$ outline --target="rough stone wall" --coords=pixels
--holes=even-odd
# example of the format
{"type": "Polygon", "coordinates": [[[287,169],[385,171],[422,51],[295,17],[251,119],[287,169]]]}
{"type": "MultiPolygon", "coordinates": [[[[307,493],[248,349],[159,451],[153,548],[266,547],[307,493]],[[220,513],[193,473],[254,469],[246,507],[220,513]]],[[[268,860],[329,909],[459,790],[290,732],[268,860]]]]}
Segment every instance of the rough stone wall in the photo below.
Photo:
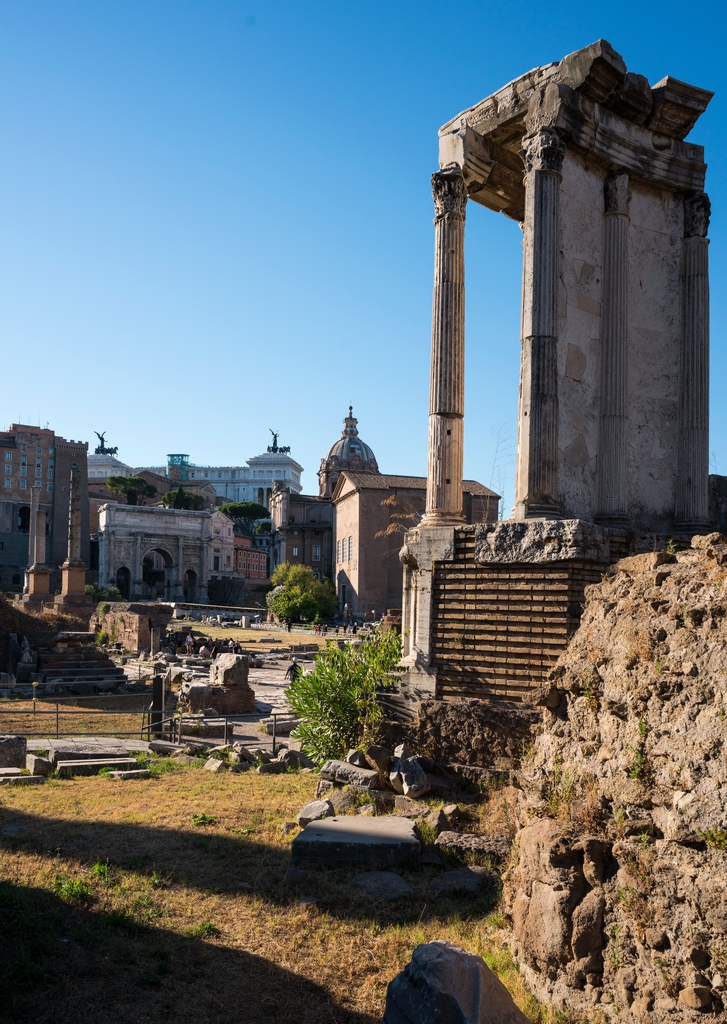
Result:
{"type": "Polygon", "coordinates": [[[100,629],[108,634],[109,643],[122,643],[124,650],[130,651],[149,650],[151,645],[151,628],[164,629],[172,618],[172,608],[166,605],[152,604],[137,604],[122,602],[110,602],[108,611],[104,611],[106,603],[99,603],[90,619],[89,630],[95,632],[100,629]]]}
{"type": "Polygon", "coordinates": [[[645,554],[617,562],[600,586],[589,587],[581,626],[550,676],[562,697],[557,708],[543,711],[543,729],[518,776],[520,826],[506,892],[514,929],[514,949],[531,989],[540,997],[561,1006],[599,1007],[655,1022],[693,1020],[709,1009],[711,1019],[726,1020],[723,1001],[727,983],[727,756],[727,539],[713,535],[694,538],[692,548],[677,555],[645,554]]]}

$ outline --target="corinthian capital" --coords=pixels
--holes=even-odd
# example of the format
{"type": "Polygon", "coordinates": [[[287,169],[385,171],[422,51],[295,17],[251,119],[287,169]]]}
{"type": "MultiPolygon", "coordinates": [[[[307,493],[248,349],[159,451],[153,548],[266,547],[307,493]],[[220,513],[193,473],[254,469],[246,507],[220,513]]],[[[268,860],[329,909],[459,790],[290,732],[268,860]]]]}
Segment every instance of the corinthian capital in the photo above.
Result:
{"type": "Polygon", "coordinates": [[[707,193],[694,193],[684,199],[684,234],[686,238],[695,237],[705,238],[708,232],[711,212],[711,204],[707,193]]]}
{"type": "Polygon", "coordinates": [[[559,173],[561,172],[565,150],[565,144],[553,129],[543,128],[534,134],[523,139],[523,148],[519,153],[525,164],[526,174],[537,170],[559,173]]]}
{"type": "Polygon", "coordinates": [[[628,174],[611,175],[606,181],[604,187],[604,205],[605,213],[623,214],[628,215],[631,198],[631,194],[628,187],[628,174]]]}
{"type": "Polygon", "coordinates": [[[438,220],[448,215],[464,219],[467,200],[467,191],[466,186],[461,168],[457,165],[435,172],[432,176],[431,180],[435,209],[436,220],[438,220]]]}

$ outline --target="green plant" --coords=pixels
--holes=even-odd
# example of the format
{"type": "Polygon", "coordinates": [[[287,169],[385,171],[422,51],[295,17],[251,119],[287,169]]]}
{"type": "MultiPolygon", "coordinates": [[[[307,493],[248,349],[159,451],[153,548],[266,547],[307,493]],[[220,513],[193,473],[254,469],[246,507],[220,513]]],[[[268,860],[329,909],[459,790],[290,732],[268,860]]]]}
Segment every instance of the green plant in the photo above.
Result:
{"type": "Polygon", "coordinates": [[[647,722],[643,719],[638,719],[638,726],[639,739],[635,745],[629,743],[626,748],[632,753],[632,760],[627,772],[629,778],[649,785],[653,780],[653,770],[646,752],[647,739],[650,730],[647,722]]]}
{"type": "Polygon", "coordinates": [[[108,857],[95,862],[92,867],[92,873],[101,883],[107,886],[115,885],[116,883],[108,857]]]}
{"type": "Polygon", "coordinates": [[[577,779],[577,771],[573,768],[563,769],[561,755],[555,755],[553,763],[553,769],[547,777],[543,789],[543,797],[547,804],[548,812],[553,818],[566,811],[575,794],[577,779]]]}
{"type": "Polygon", "coordinates": [[[684,628],[691,628],[691,615],[689,611],[688,606],[685,602],[681,606],[681,616],[682,624],[684,628]]]}
{"type": "Polygon", "coordinates": [[[671,555],[675,554],[677,550],[676,544],[673,538],[670,538],[666,546],[666,552],[671,555]]]}
{"type": "Polygon", "coordinates": [[[144,504],[144,498],[156,496],[157,491],[156,486],[149,484],[143,477],[137,476],[128,477],[116,476],[109,476],[106,480],[106,486],[110,492],[126,499],[127,504],[131,505],[144,504]]]}
{"type": "Polygon", "coordinates": [[[697,829],[698,834],[710,847],[727,853],[727,831],[720,829],[712,829],[704,831],[697,829]]]}
{"type": "Polygon", "coordinates": [[[655,664],[655,670],[658,674],[662,674],[663,670],[663,664],[661,660],[657,660],[655,664]]]}
{"type": "Polygon", "coordinates": [[[327,579],[319,580],[308,566],[300,564],[293,565],[286,562],[277,567],[270,578],[274,586],[266,598],[269,609],[277,618],[294,620],[305,619],[311,622],[317,618],[327,618],[336,613],[337,599],[332,583],[327,579]]]}
{"type": "Polygon", "coordinates": [[[589,680],[584,688],[582,694],[586,708],[591,711],[597,711],[599,707],[598,695],[593,687],[590,678],[589,680]]]}
{"type": "Polygon", "coordinates": [[[205,939],[219,936],[221,934],[220,929],[208,922],[190,929],[189,930],[188,934],[193,937],[205,939]]]}
{"type": "Polygon", "coordinates": [[[200,827],[211,826],[217,824],[217,818],[214,816],[210,816],[203,813],[192,816],[192,823],[196,826],[200,827]]]}
{"type": "Polygon", "coordinates": [[[84,587],[85,594],[91,598],[96,605],[100,602],[105,602],[100,610],[100,616],[103,618],[110,610],[110,606],[108,602],[119,602],[123,600],[121,593],[116,587],[102,587],[97,584],[89,584],[84,587]]]}
{"type": "Polygon", "coordinates": [[[649,847],[649,836],[647,832],[643,832],[639,834],[639,839],[640,845],[642,852],[646,852],[649,847]]]}
{"type": "Polygon", "coordinates": [[[82,903],[87,902],[93,897],[93,887],[86,881],[59,877],[57,876],[53,882],[52,888],[54,893],[66,902],[73,903],[82,903]]]}
{"type": "Polygon", "coordinates": [[[270,520],[270,512],[266,507],[258,503],[250,501],[232,502],[221,506],[219,510],[233,519],[241,519],[251,523],[260,520],[270,520]]]}
{"type": "Polygon", "coordinates": [[[204,508],[205,500],[203,495],[184,490],[181,483],[177,489],[168,492],[161,497],[161,504],[166,507],[184,510],[200,510],[204,508]]]}
{"type": "Polygon", "coordinates": [[[618,924],[614,923],[612,927],[610,935],[611,941],[611,948],[609,954],[610,961],[613,968],[617,969],[621,967],[623,962],[623,956],[621,948],[621,944],[618,924]]]}
{"type": "Polygon", "coordinates": [[[100,646],[104,646],[108,643],[109,637],[107,632],[100,628],[96,631],[95,640],[96,645],[100,646]]]}
{"type": "Polygon", "coordinates": [[[230,832],[236,834],[246,835],[251,835],[256,833],[256,828],[253,826],[246,826],[242,827],[232,827],[227,830],[230,832]]]}
{"type": "Polygon", "coordinates": [[[288,704],[294,714],[303,720],[294,735],[301,740],[305,750],[318,763],[343,756],[348,749],[376,742],[383,713],[379,699],[379,689],[391,685],[387,675],[396,667],[401,655],[401,639],[395,632],[377,629],[372,636],[363,640],[360,645],[346,644],[343,649],[331,644],[317,656],[313,671],[294,680],[286,692],[288,704]]]}

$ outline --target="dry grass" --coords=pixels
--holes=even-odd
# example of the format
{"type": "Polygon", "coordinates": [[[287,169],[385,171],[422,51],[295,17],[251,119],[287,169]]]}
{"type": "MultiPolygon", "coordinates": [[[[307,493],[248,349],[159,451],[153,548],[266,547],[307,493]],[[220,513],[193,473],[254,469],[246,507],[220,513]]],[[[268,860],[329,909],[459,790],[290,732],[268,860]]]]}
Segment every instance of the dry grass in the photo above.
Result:
{"type": "Polygon", "coordinates": [[[352,871],[324,871],[302,888],[284,887],[281,879],[290,862],[289,839],[279,829],[314,793],[315,777],[308,775],[260,776],[255,773],[213,776],[198,769],[180,767],[147,782],[116,783],[100,777],[50,782],[38,789],[5,789],[0,796],[0,954],[0,1003],[11,1020],[44,1024],[88,1024],[191,1020],[198,1024],[275,1022],[279,1024],[373,1024],[381,1019],[387,983],[408,963],[414,946],[438,937],[484,955],[533,1022],[561,1021],[530,999],[506,949],[507,934],[496,910],[497,893],[493,888],[478,897],[436,898],[426,890],[434,868],[407,874],[417,894],[393,904],[376,904],[353,895],[349,882],[352,871]],[[197,828],[191,818],[202,813],[217,823],[197,828]],[[24,830],[2,834],[9,824],[27,826],[24,830]],[[305,895],[318,898],[312,906],[300,904],[305,895]]]}
{"type": "MultiPolygon", "coordinates": [[[[78,736],[82,735],[111,736],[139,738],[142,717],[139,713],[97,714],[93,707],[85,708],[75,707],[66,700],[59,701],[58,729],[61,736],[78,736]]],[[[56,737],[56,702],[49,700],[45,701],[38,699],[36,711],[32,701],[0,700],[0,733],[17,733],[30,737],[56,737]]],[[[141,710],[144,704],[148,707],[149,699],[133,695],[126,700],[127,705],[137,711],[141,710]]],[[[108,703],[98,701],[97,707],[108,707],[108,703]]]]}
{"type": "MultiPolygon", "coordinates": [[[[258,649],[262,651],[273,651],[278,647],[286,648],[290,645],[309,644],[315,644],[320,647],[325,647],[327,640],[335,639],[335,632],[329,633],[327,637],[317,635],[312,631],[299,632],[293,631],[258,629],[244,629],[237,627],[224,627],[193,623],[193,630],[195,634],[201,633],[211,637],[216,640],[232,638],[244,645],[249,645],[251,649],[258,649]],[[277,641],[271,644],[266,642],[272,640],[277,641]]],[[[180,628],[188,628],[190,624],[180,623],[180,628]]]]}

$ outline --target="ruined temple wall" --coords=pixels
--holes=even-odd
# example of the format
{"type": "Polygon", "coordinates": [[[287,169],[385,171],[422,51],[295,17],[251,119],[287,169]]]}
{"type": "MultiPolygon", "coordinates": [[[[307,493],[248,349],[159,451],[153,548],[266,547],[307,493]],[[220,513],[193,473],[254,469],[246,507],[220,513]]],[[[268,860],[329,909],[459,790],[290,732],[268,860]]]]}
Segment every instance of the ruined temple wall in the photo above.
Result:
{"type": "MultiPolygon", "coordinates": [[[[629,178],[630,218],[628,228],[627,323],[628,369],[627,482],[630,518],[634,529],[668,533],[673,524],[678,420],[678,393],[683,209],[681,197],[629,178]]],[[[608,175],[603,166],[568,149],[563,160],[561,193],[558,322],[559,478],[565,516],[590,520],[598,510],[597,476],[600,422],[602,316],[604,301],[604,188],[608,175]]]]}

